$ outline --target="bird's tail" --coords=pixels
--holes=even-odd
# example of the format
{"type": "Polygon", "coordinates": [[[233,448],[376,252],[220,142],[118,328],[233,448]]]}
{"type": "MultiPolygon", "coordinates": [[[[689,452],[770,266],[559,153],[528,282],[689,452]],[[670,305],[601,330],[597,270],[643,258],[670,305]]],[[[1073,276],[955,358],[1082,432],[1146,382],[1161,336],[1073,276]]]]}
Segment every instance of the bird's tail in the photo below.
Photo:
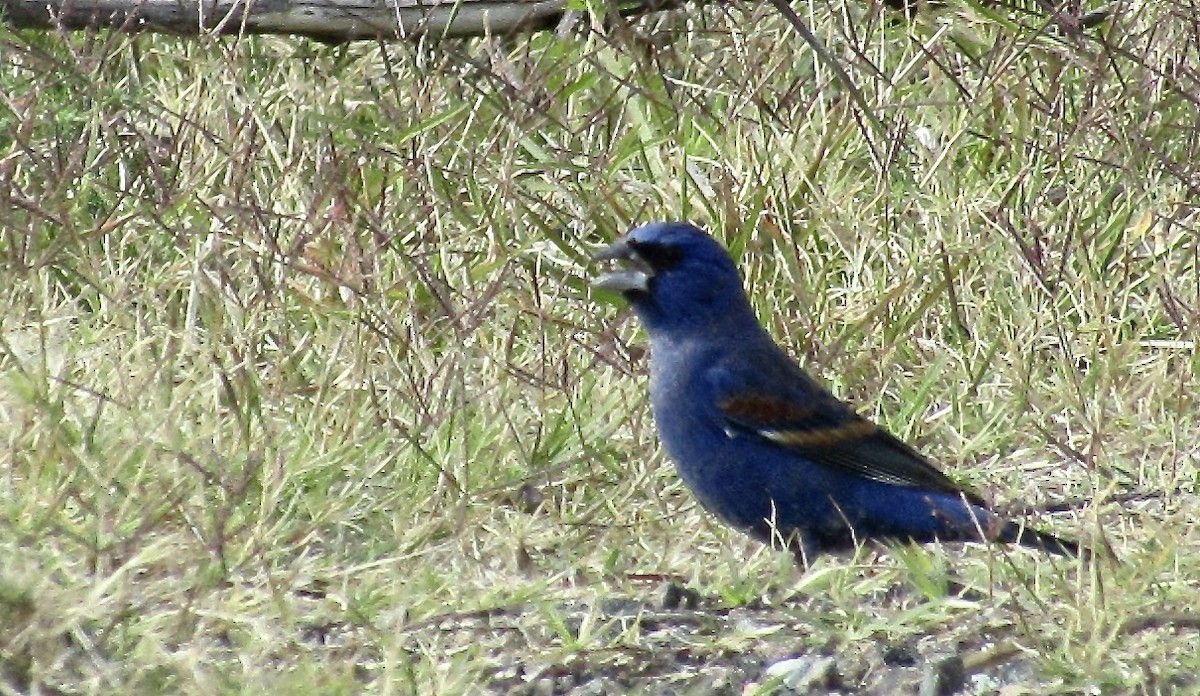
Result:
{"type": "Polygon", "coordinates": [[[1085,560],[1090,560],[1093,552],[1074,541],[1065,539],[1012,522],[1008,522],[1000,531],[995,540],[1001,542],[1018,544],[1026,547],[1061,556],[1072,557],[1081,557],[1085,560]]]}

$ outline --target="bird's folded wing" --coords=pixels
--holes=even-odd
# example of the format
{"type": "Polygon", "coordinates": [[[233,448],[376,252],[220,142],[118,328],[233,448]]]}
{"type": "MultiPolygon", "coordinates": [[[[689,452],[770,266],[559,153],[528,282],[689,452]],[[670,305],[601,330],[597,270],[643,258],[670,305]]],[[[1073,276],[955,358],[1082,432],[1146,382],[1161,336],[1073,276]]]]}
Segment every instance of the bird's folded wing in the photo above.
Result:
{"type": "Polygon", "coordinates": [[[813,393],[802,401],[754,392],[742,392],[720,395],[718,404],[731,434],[762,438],[791,451],[816,464],[847,471],[865,478],[894,485],[923,488],[933,491],[965,495],[970,502],[986,507],[985,503],[975,494],[954,483],[911,447],[856,413],[848,406],[813,383],[798,385],[813,393]]]}

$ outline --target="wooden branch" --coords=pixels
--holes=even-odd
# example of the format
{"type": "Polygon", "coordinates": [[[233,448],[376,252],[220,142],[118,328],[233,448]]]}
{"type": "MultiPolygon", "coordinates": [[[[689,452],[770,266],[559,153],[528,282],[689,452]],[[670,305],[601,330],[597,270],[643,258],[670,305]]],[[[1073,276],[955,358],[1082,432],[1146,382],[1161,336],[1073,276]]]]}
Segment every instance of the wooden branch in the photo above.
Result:
{"type": "MultiPolygon", "coordinates": [[[[342,42],[359,39],[402,39],[422,36],[455,37],[501,34],[550,27],[559,21],[567,10],[565,0],[83,0],[0,0],[0,20],[16,28],[74,28],[109,27],[129,31],[153,31],[189,35],[211,32],[222,34],[295,34],[330,42],[342,42]]],[[[623,14],[664,8],[666,3],[649,0],[625,0],[612,9],[623,14]]]]}

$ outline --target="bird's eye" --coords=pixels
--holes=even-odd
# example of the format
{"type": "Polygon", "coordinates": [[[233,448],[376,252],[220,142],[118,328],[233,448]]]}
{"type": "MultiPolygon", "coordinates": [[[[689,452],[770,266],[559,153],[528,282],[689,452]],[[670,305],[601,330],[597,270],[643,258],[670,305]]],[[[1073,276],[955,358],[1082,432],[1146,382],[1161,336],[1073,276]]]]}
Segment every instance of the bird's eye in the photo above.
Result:
{"type": "Polygon", "coordinates": [[[641,259],[651,266],[654,271],[661,272],[670,269],[682,261],[685,253],[679,246],[630,240],[629,244],[641,259]]]}

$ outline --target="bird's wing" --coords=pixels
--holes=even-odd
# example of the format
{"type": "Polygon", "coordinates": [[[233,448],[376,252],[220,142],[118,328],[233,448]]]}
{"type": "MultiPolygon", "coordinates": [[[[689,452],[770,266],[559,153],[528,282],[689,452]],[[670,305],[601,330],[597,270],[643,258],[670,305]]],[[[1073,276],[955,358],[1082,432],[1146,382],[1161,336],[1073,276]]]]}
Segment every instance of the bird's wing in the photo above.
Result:
{"type": "Polygon", "coordinates": [[[796,368],[767,381],[754,380],[758,388],[735,387],[727,374],[717,381],[718,406],[731,433],[762,438],[817,464],[850,472],[865,478],[894,485],[927,489],[933,491],[964,495],[971,502],[986,508],[984,501],[976,494],[953,482],[911,447],[857,413],[848,405],[830,394],[796,368]]]}

